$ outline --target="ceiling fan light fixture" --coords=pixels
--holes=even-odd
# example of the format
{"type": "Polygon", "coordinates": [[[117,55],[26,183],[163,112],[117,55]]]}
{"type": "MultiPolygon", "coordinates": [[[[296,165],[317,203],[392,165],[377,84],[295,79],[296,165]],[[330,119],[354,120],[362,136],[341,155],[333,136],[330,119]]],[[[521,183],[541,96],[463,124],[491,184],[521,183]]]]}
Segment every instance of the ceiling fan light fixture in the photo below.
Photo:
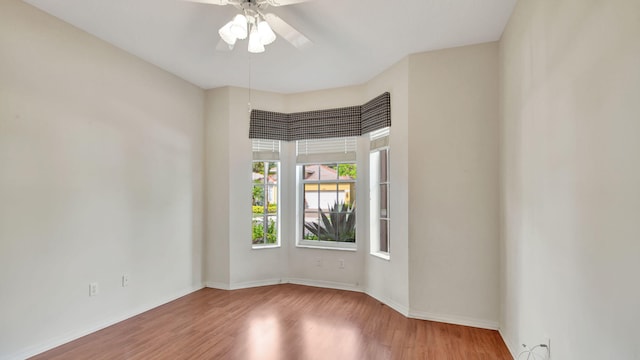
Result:
{"type": "Polygon", "coordinates": [[[265,51],[265,48],[261,40],[260,34],[259,34],[257,29],[256,26],[252,26],[251,31],[249,36],[248,47],[248,51],[251,53],[261,53],[265,51]]]}
{"type": "Polygon", "coordinates": [[[237,40],[237,37],[233,34],[231,30],[231,26],[233,25],[233,21],[231,21],[219,29],[219,34],[222,39],[229,45],[231,46],[235,44],[237,40]]]}
{"type": "Polygon", "coordinates": [[[234,19],[230,27],[230,32],[238,39],[245,39],[247,36],[247,19],[244,15],[240,14],[239,14],[234,17],[234,19]]]}
{"type": "Polygon", "coordinates": [[[272,43],[276,40],[276,36],[269,24],[265,21],[262,21],[258,22],[257,30],[260,36],[261,41],[263,45],[268,45],[272,43]]]}

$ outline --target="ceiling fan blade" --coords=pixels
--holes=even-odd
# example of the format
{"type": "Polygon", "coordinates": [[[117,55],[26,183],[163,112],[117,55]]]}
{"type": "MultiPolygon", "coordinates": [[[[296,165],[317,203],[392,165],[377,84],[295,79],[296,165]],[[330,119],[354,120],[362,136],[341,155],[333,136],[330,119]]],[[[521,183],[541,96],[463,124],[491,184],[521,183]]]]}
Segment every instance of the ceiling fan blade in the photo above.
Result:
{"type": "Polygon", "coordinates": [[[284,6],[289,5],[306,2],[311,0],[266,0],[267,3],[271,6],[276,6],[274,7],[280,6],[284,6]]]}
{"type": "Polygon", "coordinates": [[[312,45],[312,41],[301,33],[286,22],[276,15],[271,13],[264,14],[266,20],[275,32],[279,34],[283,38],[290,43],[295,47],[299,49],[303,49],[308,47],[312,45]]]}
{"type": "Polygon", "coordinates": [[[231,1],[227,0],[184,0],[182,1],[201,3],[206,4],[219,5],[223,6],[225,5],[229,5],[231,1]]]}

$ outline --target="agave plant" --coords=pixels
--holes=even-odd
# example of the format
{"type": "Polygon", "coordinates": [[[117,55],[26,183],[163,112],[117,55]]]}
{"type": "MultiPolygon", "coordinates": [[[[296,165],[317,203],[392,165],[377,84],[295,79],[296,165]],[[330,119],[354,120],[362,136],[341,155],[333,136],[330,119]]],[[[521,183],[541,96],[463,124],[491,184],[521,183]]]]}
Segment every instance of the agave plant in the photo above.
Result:
{"type": "Polygon", "coordinates": [[[348,242],[355,242],[356,228],[356,219],[355,204],[349,204],[342,202],[337,202],[332,206],[330,206],[328,215],[320,209],[320,223],[310,222],[305,222],[304,227],[313,234],[318,236],[318,240],[348,242]]]}

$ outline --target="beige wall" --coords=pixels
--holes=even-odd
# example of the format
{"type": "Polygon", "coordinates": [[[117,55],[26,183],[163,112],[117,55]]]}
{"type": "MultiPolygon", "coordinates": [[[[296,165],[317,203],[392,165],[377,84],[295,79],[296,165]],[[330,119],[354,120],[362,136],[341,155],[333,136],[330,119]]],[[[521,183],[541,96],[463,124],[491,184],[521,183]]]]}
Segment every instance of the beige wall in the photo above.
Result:
{"type": "Polygon", "coordinates": [[[522,343],[533,345],[551,339],[553,359],[640,359],[640,287],[637,282],[640,271],[640,160],[640,2],[632,0],[588,1],[554,1],[520,0],[501,40],[502,172],[501,176],[502,214],[502,333],[515,352],[522,343]]]}
{"type": "Polygon", "coordinates": [[[386,91],[391,93],[391,107],[392,127],[390,131],[390,238],[391,259],[387,260],[369,255],[369,243],[366,244],[367,255],[365,264],[366,288],[368,293],[405,315],[409,314],[410,310],[409,295],[409,232],[408,228],[409,218],[409,174],[408,137],[410,120],[409,115],[409,61],[406,57],[365,84],[365,102],[386,91]]]}
{"type": "Polygon", "coordinates": [[[221,88],[206,91],[205,104],[205,196],[204,204],[205,264],[204,280],[212,284],[228,284],[230,280],[230,274],[229,221],[230,221],[228,207],[231,200],[228,191],[230,178],[228,174],[229,164],[229,88],[221,88]]]}
{"type": "MultiPolygon", "coordinates": [[[[205,113],[206,132],[206,198],[205,202],[206,214],[206,266],[205,279],[207,286],[225,289],[279,283],[285,278],[288,262],[286,255],[289,233],[282,233],[283,247],[274,249],[252,249],[251,238],[251,169],[252,155],[249,135],[249,107],[275,111],[285,111],[285,97],[279,94],[255,91],[234,87],[224,87],[206,91],[207,109],[205,113]]],[[[292,195],[281,191],[281,203],[286,203],[292,195]]],[[[281,217],[282,222],[291,216],[283,205],[281,217]]],[[[287,186],[286,176],[282,176],[280,186],[287,186]]],[[[287,149],[283,147],[282,157],[287,157],[287,149]]]]}
{"type": "Polygon", "coordinates": [[[498,288],[499,284],[498,233],[498,43],[488,43],[413,55],[409,59],[409,194],[410,302],[412,311],[416,316],[470,325],[493,328],[498,328],[498,288]]]}
{"type": "MultiPolygon", "coordinates": [[[[203,91],[20,2],[13,0],[2,3],[0,14],[0,206],[0,272],[3,318],[9,326],[0,328],[0,358],[14,353],[18,358],[75,337],[199,287],[204,280],[209,286],[231,288],[289,281],[365,291],[403,313],[417,317],[495,328],[497,313],[497,46],[489,44],[414,55],[402,60],[365,84],[308,93],[283,95],[229,87],[203,91]],[[392,190],[391,261],[370,256],[365,219],[358,224],[359,244],[356,252],[295,248],[294,244],[295,192],[282,192],[283,245],[276,249],[251,250],[249,201],[251,148],[248,132],[248,102],[253,108],[289,112],[362,104],[385,91],[391,92],[393,127],[391,133],[392,190]],[[100,295],[88,298],[88,282],[100,282],[100,295]],[[120,276],[127,272],[131,277],[129,288],[120,287],[120,276]],[[316,258],[322,257],[322,270],[316,267],[316,258]],[[345,260],[345,269],[339,269],[339,260],[345,260]]],[[[367,173],[367,139],[359,140],[358,166],[367,173]]],[[[295,145],[283,144],[282,164],[295,163],[295,145]]],[[[282,173],[282,188],[294,189],[293,165],[289,174],[282,173]]],[[[356,197],[367,198],[368,185],[365,179],[356,197]]]]}
{"type": "Polygon", "coordinates": [[[203,91],[17,0],[3,0],[0,7],[0,358],[23,358],[202,287],[202,259],[203,91]],[[99,282],[99,295],[88,297],[89,282],[99,282]],[[121,275],[130,274],[130,286],[121,288],[121,275]]]}

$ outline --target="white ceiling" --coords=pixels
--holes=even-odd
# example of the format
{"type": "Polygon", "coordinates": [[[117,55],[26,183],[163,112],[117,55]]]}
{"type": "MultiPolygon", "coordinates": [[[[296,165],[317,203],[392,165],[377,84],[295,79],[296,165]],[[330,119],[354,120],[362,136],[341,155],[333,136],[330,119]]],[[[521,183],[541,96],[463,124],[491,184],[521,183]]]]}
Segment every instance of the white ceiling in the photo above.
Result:
{"type": "Polygon", "coordinates": [[[238,12],[231,6],[219,6],[173,0],[24,0],[29,3],[73,25],[205,89],[229,85],[286,93],[299,92],[361,84],[409,54],[438,49],[498,40],[517,0],[318,0],[282,7],[270,7],[269,11],[281,17],[313,41],[313,46],[304,50],[296,49],[280,37],[261,54],[248,54],[246,40],[238,41],[233,52],[220,52],[215,49],[219,39],[217,31],[238,12]]]}

